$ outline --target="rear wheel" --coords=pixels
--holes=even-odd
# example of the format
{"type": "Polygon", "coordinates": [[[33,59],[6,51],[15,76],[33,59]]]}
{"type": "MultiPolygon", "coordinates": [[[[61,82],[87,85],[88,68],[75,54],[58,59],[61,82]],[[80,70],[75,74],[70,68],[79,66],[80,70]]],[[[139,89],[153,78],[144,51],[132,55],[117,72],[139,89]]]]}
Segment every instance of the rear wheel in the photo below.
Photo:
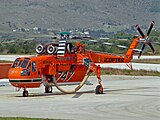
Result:
{"type": "Polygon", "coordinates": [[[95,92],[95,94],[103,94],[103,87],[101,85],[97,85],[95,92]]]}
{"type": "Polygon", "coordinates": [[[53,91],[52,87],[53,86],[45,86],[45,93],[52,93],[52,89],[53,91]]]}
{"type": "Polygon", "coordinates": [[[25,90],[23,92],[23,97],[28,97],[28,92],[29,91],[25,90]]]}

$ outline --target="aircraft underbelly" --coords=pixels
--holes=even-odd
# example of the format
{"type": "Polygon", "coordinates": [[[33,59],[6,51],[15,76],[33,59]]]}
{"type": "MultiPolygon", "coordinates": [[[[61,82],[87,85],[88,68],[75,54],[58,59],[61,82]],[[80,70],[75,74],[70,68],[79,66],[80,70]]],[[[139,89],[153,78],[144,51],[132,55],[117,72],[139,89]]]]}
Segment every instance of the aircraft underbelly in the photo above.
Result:
{"type": "Polygon", "coordinates": [[[59,71],[58,71],[56,75],[56,79],[57,83],[68,82],[81,82],[83,79],[87,71],[87,67],[83,65],[79,65],[75,67],[77,68],[73,70],[59,71]]]}

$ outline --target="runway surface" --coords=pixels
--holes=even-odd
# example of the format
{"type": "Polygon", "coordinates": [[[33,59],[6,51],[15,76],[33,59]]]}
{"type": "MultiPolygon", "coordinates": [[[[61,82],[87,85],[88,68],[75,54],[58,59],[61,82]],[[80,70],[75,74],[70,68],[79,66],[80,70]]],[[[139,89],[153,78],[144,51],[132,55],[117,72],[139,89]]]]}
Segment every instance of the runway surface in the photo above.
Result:
{"type": "MultiPolygon", "coordinates": [[[[104,89],[104,94],[99,95],[95,95],[94,90],[97,84],[96,76],[93,76],[88,79],[95,85],[88,85],[90,86],[85,85],[80,91],[75,94],[61,94],[58,90],[54,89],[55,91],[51,94],[45,94],[43,86],[37,89],[29,89],[29,97],[22,97],[22,91],[18,92],[15,91],[16,89],[10,86],[0,86],[0,116],[3,117],[5,116],[10,117],[24,117],[47,118],[65,119],[82,120],[140,120],[160,120],[160,77],[144,76],[102,76],[104,89]]],[[[66,88],[67,89],[71,88],[68,85],[66,88]]]]}

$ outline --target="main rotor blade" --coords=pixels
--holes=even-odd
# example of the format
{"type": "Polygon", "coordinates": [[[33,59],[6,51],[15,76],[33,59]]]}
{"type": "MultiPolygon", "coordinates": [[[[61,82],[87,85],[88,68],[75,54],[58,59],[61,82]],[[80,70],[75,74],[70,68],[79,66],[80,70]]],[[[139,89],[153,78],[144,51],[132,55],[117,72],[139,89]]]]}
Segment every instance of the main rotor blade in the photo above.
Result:
{"type": "Polygon", "coordinates": [[[159,45],[160,45],[160,42],[153,42],[154,44],[159,45]]]}
{"type": "Polygon", "coordinates": [[[111,43],[107,42],[103,42],[96,40],[88,40],[91,42],[97,43],[100,42],[98,43],[110,46],[115,46],[121,48],[125,48],[123,49],[128,48],[128,47],[122,45],[118,45],[111,43]]]}
{"type": "Polygon", "coordinates": [[[152,50],[153,52],[154,54],[155,52],[155,50],[152,44],[149,42],[148,44],[152,50]]]}
{"type": "Polygon", "coordinates": [[[153,20],[152,22],[149,29],[147,33],[147,35],[148,37],[155,23],[153,20]]]}
{"type": "Polygon", "coordinates": [[[137,23],[136,27],[143,39],[144,37],[145,39],[145,36],[142,31],[138,24],[137,23]]]}
{"type": "Polygon", "coordinates": [[[98,40],[88,40],[91,42],[98,42],[98,40]]]}
{"type": "Polygon", "coordinates": [[[111,46],[115,45],[113,43],[103,42],[103,44],[111,46]]]}
{"type": "Polygon", "coordinates": [[[127,49],[125,48],[129,48],[128,47],[121,45],[117,45],[117,47],[127,49]]]}
{"type": "Polygon", "coordinates": [[[113,46],[114,46],[125,49],[129,47],[121,45],[112,44],[114,43],[103,42],[104,45],[113,46]]]}
{"type": "Polygon", "coordinates": [[[131,49],[134,50],[136,52],[141,52],[143,50],[137,49],[131,49]]]}
{"type": "Polygon", "coordinates": [[[1,42],[1,44],[13,43],[15,43],[15,40],[10,40],[12,41],[1,42]]]}

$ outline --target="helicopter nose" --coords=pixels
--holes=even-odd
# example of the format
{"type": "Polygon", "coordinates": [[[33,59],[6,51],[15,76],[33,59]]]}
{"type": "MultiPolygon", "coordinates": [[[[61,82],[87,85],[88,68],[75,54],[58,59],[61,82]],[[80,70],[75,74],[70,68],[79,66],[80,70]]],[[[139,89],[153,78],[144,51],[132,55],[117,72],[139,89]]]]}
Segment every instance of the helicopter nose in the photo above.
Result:
{"type": "Polygon", "coordinates": [[[15,77],[13,78],[20,76],[20,72],[21,70],[15,68],[11,68],[9,71],[8,76],[10,78],[15,77]]]}

